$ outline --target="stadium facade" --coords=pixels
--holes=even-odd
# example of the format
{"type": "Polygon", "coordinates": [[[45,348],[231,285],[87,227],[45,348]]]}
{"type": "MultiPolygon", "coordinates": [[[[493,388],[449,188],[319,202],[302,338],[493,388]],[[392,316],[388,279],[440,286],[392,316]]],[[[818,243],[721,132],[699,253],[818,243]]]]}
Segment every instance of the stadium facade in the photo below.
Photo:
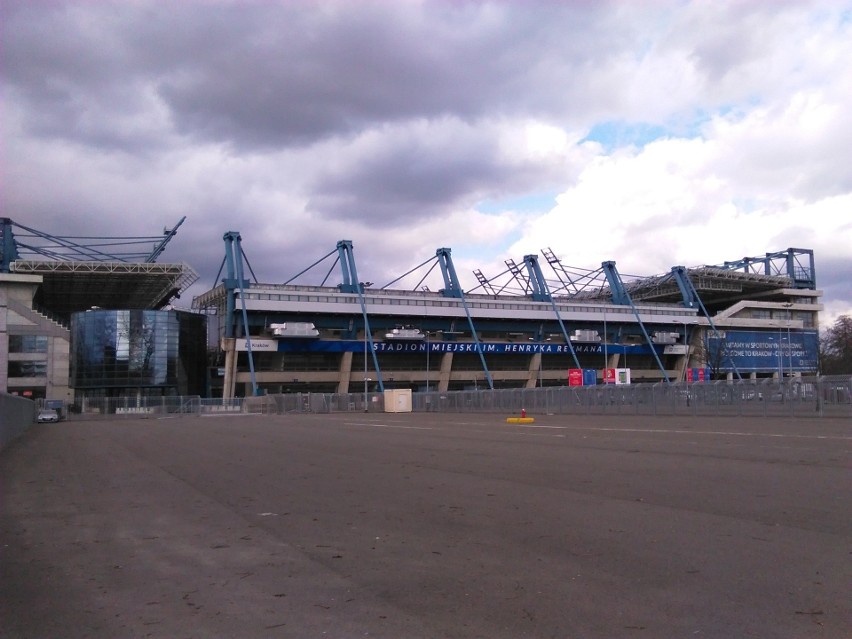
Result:
{"type": "Polygon", "coordinates": [[[475,270],[478,287],[463,290],[448,248],[440,248],[422,264],[384,287],[359,279],[352,242],[342,239],[329,254],[284,283],[263,284],[245,277],[246,261],[238,232],[224,233],[226,273],[215,287],[192,298],[193,313],[174,310],[173,303],[199,277],[187,264],[156,261],[183,221],[162,235],[143,238],[57,238],[4,219],[0,219],[0,391],[74,404],[91,397],[138,397],[156,395],[203,395],[226,398],[269,393],[308,392],[341,393],[409,389],[415,392],[607,383],[662,383],[689,380],[796,376],[817,373],[820,292],[816,287],[814,255],[809,249],[793,249],[697,268],[674,267],[659,277],[622,277],[611,261],[592,271],[565,266],[550,250],[505,263],[507,269],[492,279],[475,270]],[[321,282],[303,283],[326,258],[335,262],[321,282]],[[125,246],[143,243],[146,249],[134,255],[125,246]],[[340,281],[326,283],[335,271],[340,281]]]}
{"type": "Polygon", "coordinates": [[[263,284],[245,279],[239,233],[225,234],[227,274],[218,286],[194,298],[193,308],[216,318],[220,359],[211,376],[211,393],[225,397],[294,392],[350,393],[405,388],[418,392],[599,383],[696,381],[713,378],[798,376],[817,372],[819,299],[812,250],[796,249],[699,268],[674,267],[666,275],[626,280],[620,276],[613,261],[592,272],[566,267],[548,250],[543,253],[554,275],[545,279],[537,255],[526,255],[522,265],[507,260],[506,285],[475,272],[480,284],[475,291],[462,292],[448,248],[437,249],[432,267],[440,266],[443,287],[432,292],[419,281],[412,291],[359,281],[352,243],[343,239],[324,259],[334,257],[343,281],[336,285],[263,284]]]}

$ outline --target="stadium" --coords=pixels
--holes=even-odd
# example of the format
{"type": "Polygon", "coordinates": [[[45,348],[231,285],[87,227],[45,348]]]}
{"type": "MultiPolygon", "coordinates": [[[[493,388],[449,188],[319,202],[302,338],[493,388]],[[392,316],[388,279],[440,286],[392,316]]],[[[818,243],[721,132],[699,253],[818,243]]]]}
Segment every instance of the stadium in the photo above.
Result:
{"type": "Polygon", "coordinates": [[[238,231],[224,232],[224,256],[215,287],[193,297],[191,311],[176,310],[175,303],[199,277],[188,264],[158,261],[184,220],[159,235],[132,238],[60,237],[0,219],[0,391],[75,405],[96,397],[156,397],[189,396],[228,398],[295,393],[352,393],[407,389],[413,393],[612,384],[666,383],[796,377],[818,373],[818,333],[821,291],[817,287],[813,250],[794,248],[697,267],[673,266],[667,273],[651,276],[623,276],[611,260],[592,270],[569,266],[550,249],[504,262],[505,269],[492,278],[475,269],[476,286],[464,290],[449,248],[438,248],[423,262],[384,286],[359,278],[353,241],[341,240],[329,253],[283,283],[260,283],[254,277],[238,231]]]}

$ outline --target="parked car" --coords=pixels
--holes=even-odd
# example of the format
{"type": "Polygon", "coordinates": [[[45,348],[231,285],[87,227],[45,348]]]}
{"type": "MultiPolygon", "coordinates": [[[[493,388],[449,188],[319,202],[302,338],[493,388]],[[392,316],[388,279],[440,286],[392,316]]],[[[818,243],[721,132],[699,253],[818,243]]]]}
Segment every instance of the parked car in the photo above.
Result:
{"type": "Polygon", "coordinates": [[[41,409],[38,413],[37,421],[40,423],[48,422],[46,423],[59,422],[59,415],[57,411],[53,409],[41,409]]]}

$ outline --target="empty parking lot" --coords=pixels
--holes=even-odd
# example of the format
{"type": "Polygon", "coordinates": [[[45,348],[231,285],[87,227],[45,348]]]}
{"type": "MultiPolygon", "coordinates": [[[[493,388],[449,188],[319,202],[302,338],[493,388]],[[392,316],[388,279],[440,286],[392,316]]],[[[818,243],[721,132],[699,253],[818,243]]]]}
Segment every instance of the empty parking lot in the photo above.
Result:
{"type": "Polygon", "coordinates": [[[2,556],[0,631],[7,637],[488,637],[848,637],[852,621],[849,587],[852,582],[852,430],[849,419],[755,419],[539,416],[532,426],[507,424],[500,415],[357,414],[194,417],[113,421],[73,421],[35,426],[0,455],[2,556]]]}

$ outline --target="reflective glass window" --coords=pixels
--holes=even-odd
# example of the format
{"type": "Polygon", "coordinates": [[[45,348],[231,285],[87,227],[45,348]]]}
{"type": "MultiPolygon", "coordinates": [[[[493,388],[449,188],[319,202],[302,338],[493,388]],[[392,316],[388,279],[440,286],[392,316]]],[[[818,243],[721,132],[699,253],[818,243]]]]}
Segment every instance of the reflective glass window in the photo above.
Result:
{"type": "Polygon", "coordinates": [[[9,353],[47,353],[48,349],[48,340],[47,336],[28,335],[9,335],[9,353]]]}

